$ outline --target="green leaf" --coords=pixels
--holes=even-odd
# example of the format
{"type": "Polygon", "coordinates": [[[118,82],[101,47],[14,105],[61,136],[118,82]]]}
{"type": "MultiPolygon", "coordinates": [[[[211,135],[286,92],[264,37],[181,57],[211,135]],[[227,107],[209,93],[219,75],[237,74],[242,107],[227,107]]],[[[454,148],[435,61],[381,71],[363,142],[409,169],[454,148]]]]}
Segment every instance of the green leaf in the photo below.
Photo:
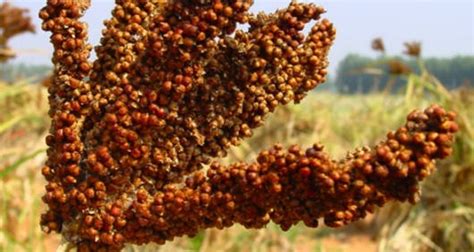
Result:
{"type": "Polygon", "coordinates": [[[0,122],[0,134],[9,129],[21,121],[26,120],[36,121],[40,121],[42,118],[39,116],[31,114],[26,114],[28,115],[25,115],[13,117],[10,119],[6,121],[2,122],[0,122]]]}
{"type": "Polygon", "coordinates": [[[38,155],[46,151],[46,149],[39,149],[30,154],[26,155],[23,156],[18,159],[12,164],[6,167],[0,171],[0,179],[3,178],[12,172],[16,170],[19,166],[28,161],[34,158],[38,155]]]}

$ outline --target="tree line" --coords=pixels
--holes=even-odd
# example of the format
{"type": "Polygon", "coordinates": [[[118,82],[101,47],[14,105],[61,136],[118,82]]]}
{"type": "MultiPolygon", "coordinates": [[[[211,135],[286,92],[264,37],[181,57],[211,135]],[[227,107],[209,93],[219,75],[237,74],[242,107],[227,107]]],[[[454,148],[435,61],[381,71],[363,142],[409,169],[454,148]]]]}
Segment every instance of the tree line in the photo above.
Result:
{"type": "Polygon", "coordinates": [[[0,80],[5,81],[9,83],[13,83],[18,80],[26,79],[33,83],[40,82],[49,75],[52,71],[52,67],[48,65],[34,65],[23,63],[16,64],[8,63],[6,64],[0,64],[0,80]]]}
{"type": "Polygon", "coordinates": [[[397,62],[406,67],[413,73],[420,73],[420,64],[424,64],[425,68],[435,76],[449,89],[454,89],[463,86],[469,86],[474,87],[474,56],[457,56],[450,58],[430,58],[422,59],[420,63],[414,59],[406,59],[402,57],[383,57],[373,58],[355,54],[348,54],[339,64],[337,70],[336,75],[332,80],[333,84],[338,92],[347,93],[364,93],[371,92],[375,90],[383,90],[389,82],[394,81],[392,92],[396,92],[404,87],[406,83],[406,74],[392,74],[393,69],[389,62],[397,62]]]}

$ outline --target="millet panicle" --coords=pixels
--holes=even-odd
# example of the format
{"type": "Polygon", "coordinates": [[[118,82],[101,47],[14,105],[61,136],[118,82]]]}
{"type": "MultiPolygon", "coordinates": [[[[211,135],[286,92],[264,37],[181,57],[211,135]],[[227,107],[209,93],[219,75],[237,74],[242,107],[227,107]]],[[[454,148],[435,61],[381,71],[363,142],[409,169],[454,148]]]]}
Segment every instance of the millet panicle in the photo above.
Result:
{"type": "Polygon", "coordinates": [[[50,133],[46,139],[48,146],[48,159],[42,171],[48,182],[43,200],[50,208],[42,215],[41,224],[46,232],[60,232],[68,242],[76,245],[80,251],[119,250],[127,243],[140,244],[154,242],[161,244],[180,236],[197,234],[200,230],[213,227],[222,228],[238,223],[249,228],[262,228],[271,220],[286,230],[300,221],[311,227],[316,227],[321,217],[327,226],[338,227],[359,219],[389,200],[416,201],[419,194],[419,182],[433,171],[435,159],[446,158],[452,151],[453,135],[457,130],[454,113],[435,105],[423,111],[415,111],[408,116],[407,123],[373,148],[363,148],[349,154],[346,159],[334,162],[319,144],[305,150],[295,145],[286,150],[279,145],[260,153],[256,161],[250,164],[238,163],[227,166],[217,163],[217,158],[224,157],[229,147],[237,145],[263,123],[266,116],[278,106],[302,100],[306,93],[325,81],[328,51],[335,37],[335,29],[329,21],[321,18],[325,9],[313,4],[291,2],[288,7],[271,14],[253,14],[248,12],[253,0],[117,0],[110,19],[106,20],[100,43],[95,49],[97,60],[90,62],[89,57],[92,47],[87,41],[87,25],[80,20],[91,1],[49,0],[39,14],[43,22],[43,29],[52,33],[54,76],[48,90],[52,123],[50,133]],[[317,20],[307,35],[302,32],[306,23],[317,20]],[[248,32],[238,29],[238,24],[248,24],[248,32]]]}

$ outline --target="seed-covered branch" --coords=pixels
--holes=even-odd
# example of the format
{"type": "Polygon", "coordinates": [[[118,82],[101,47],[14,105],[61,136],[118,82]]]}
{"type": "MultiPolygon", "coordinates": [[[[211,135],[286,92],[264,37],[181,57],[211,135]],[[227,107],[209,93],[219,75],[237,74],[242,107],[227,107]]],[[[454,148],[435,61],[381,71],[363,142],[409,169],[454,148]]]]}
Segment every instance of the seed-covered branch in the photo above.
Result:
{"type": "Polygon", "coordinates": [[[358,150],[342,161],[332,161],[318,144],[305,151],[295,146],[286,151],[279,146],[261,153],[254,164],[239,163],[226,167],[216,162],[217,158],[223,157],[231,146],[237,145],[264,122],[265,117],[281,105],[302,100],[308,91],[325,81],[328,51],[335,37],[335,30],[329,20],[321,19],[324,9],[316,5],[291,2],[288,7],[269,14],[248,12],[253,0],[177,0],[163,1],[117,0],[110,19],[106,20],[100,45],[96,47],[97,60],[89,64],[86,25],[79,20],[90,3],[86,1],[50,0],[40,13],[44,29],[52,32],[51,41],[54,46],[53,62],[55,66],[54,80],[49,88],[52,124],[48,141],[48,159],[42,172],[48,182],[43,200],[50,208],[42,217],[41,224],[46,232],[61,232],[65,239],[84,251],[101,249],[118,250],[128,243],[164,242],[183,235],[194,235],[200,230],[211,227],[227,227],[235,223],[254,228],[262,227],[271,220],[286,230],[299,221],[316,227],[318,218],[324,217],[327,225],[340,226],[363,217],[375,207],[391,199],[416,201],[418,182],[433,170],[433,160],[446,157],[451,151],[452,135],[456,130],[454,115],[436,106],[410,115],[407,124],[374,148],[358,150]],[[302,33],[306,24],[313,20],[317,21],[307,34],[302,33]],[[246,31],[237,28],[239,24],[248,24],[246,31]]]}
{"type": "Polygon", "coordinates": [[[13,6],[9,2],[5,2],[0,5],[0,63],[5,62],[10,59],[16,56],[15,52],[8,46],[8,41],[12,38],[23,33],[30,32],[35,32],[35,28],[31,21],[31,18],[27,14],[27,10],[13,6]]]}

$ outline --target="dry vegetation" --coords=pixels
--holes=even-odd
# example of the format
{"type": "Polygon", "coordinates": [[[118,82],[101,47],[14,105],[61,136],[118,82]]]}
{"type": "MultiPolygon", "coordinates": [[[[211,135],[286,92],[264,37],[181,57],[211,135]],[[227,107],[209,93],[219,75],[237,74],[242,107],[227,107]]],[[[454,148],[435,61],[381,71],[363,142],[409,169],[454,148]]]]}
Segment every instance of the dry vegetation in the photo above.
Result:
{"type": "MultiPolygon", "coordinates": [[[[379,251],[471,251],[474,247],[474,159],[473,155],[474,141],[472,130],[474,111],[469,105],[474,103],[474,90],[459,90],[448,93],[450,97],[427,95],[422,99],[400,95],[386,96],[379,94],[345,96],[329,93],[313,93],[299,106],[292,105],[282,108],[270,117],[267,125],[255,132],[254,136],[238,148],[234,148],[229,154],[228,162],[235,160],[252,160],[260,149],[267,148],[277,141],[287,146],[294,143],[308,145],[316,141],[328,143],[327,150],[337,156],[342,157],[347,149],[375,143],[387,128],[394,128],[403,121],[406,113],[414,107],[424,107],[436,101],[441,101],[447,106],[457,110],[463,123],[453,157],[439,164],[436,173],[423,184],[423,196],[420,204],[413,206],[406,204],[394,204],[379,212],[374,217],[343,230],[334,230],[326,228],[312,229],[299,225],[284,233],[276,226],[270,223],[266,229],[257,231],[247,230],[239,226],[223,230],[207,230],[192,239],[184,238],[160,247],[160,251],[190,250],[195,251],[215,251],[223,248],[230,251],[348,251],[355,246],[379,251]]],[[[48,128],[46,91],[38,85],[18,83],[14,85],[1,84],[0,97],[2,109],[0,128],[0,178],[1,204],[0,231],[0,251],[51,251],[58,246],[60,239],[58,235],[45,237],[38,224],[40,214],[44,207],[40,200],[45,182],[38,171],[45,158],[45,144],[43,140],[48,128]]],[[[142,251],[146,248],[128,247],[129,251],[142,251]]],[[[148,246],[146,251],[155,251],[156,247],[148,246]]]]}

